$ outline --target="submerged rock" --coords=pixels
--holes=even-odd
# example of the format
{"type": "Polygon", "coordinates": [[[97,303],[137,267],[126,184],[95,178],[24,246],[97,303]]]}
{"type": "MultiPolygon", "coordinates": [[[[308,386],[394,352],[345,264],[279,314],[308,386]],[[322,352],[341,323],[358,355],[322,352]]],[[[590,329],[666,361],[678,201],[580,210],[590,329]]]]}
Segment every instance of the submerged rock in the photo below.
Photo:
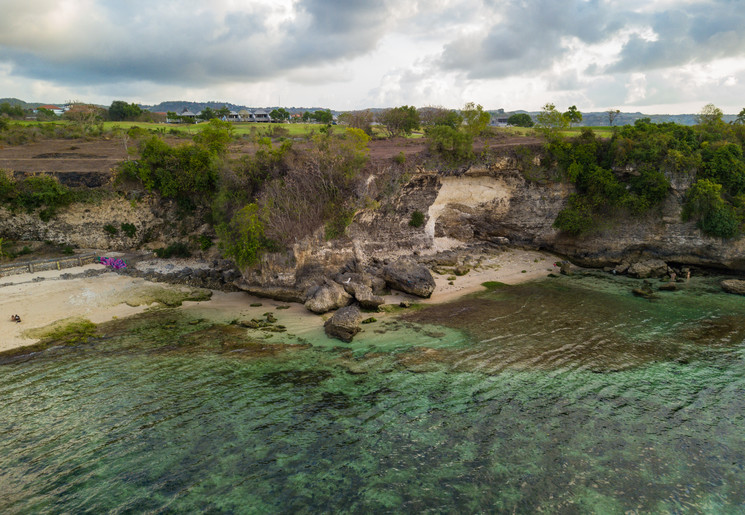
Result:
{"type": "Polygon", "coordinates": [[[340,309],[328,320],[324,323],[324,329],[327,336],[347,342],[351,342],[354,336],[360,331],[360,327],[363,317],[358,305],[352,305],[340,309]]]}
{"type": "Polygon", "coordinates": [[[726,280],[723,280],[720,284],[723,290],[728,293],[734,294],[745,295],[745,280],[730,279],[726,280]]]}

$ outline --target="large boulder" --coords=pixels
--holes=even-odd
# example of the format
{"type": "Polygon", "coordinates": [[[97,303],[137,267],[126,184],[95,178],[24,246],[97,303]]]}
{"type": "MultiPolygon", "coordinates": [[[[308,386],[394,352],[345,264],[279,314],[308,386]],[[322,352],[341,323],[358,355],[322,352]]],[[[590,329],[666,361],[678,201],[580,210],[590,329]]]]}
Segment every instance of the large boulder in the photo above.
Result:
{"type": "Polygon", "coordinates": [[[363,309],[378,309],[379,306],[385,303],[385,299],[381,296],[375,295],[370,287],[363,284],[353,283],[353,295],[363,309]]]}
{"type": "Polygon", "coordinates": [[[667,275],[668,271],[668,264],[659,259],[649,259],[647,260],[641,261],[631,264],[626,272],[630,276],[640,278],[661,277],[667,275]]]}
{"type": "Polygon", "coordinates": [[[402,259],[384,266],[382,271],[382,275],[389,287],[414,295],[425,298],[430,297],[435,287],[435,281],[429,269],[424,266],[410,260],[402,259]]]}
{"type": "Polygon", "coordinates": [[[309,289],[305,307],[309,310],[315,313],[320,314],[342,307],[346,306],[352,301],[352,297],[348,294],[340,284],[330,280],[327,280],[319,286],[309,289]]]}
{"type": "Polygon", "coordinates": [[[734,294],[745,295],[745,280],[729,279],[727,280],[723,280],[720,284],[725,292],[734,294]]]}
{"type": "Polygon", "coordinates": [[[360,325],[363,319],[363,316],[358,306],[355,304],[340,309],[330,318],[324,323],[324,329],[327,336],[347,342],[351,342],[353,338],[360,330],[360,325]]]}

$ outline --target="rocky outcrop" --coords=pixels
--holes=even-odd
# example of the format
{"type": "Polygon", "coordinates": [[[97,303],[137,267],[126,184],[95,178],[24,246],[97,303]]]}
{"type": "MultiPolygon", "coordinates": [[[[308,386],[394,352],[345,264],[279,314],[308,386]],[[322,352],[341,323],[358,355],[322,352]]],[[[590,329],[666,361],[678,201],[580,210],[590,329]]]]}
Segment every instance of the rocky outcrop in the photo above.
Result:
{"type": "Polygon", "coordinates": [[[629,276],[642,279],[649,278],[663,277],[668,274],[668,267],[667,263],[659,259],[648,259],[644,260],[638,261],[629,266],[626,272],[629,276]]]}
{"type": "Polygon", "coordinates": [[[96,203],[78,203],[59,209],[52,219],[43,222],[37,213],[11,212],[0,207],[0,236],[10,240],[33,241],[50,241],[57,244],[81,248],[123,251],[142,248],[153,249],[165,247],[171,244],[202,236],[212,239],[214,232],[209,224],[203,223],[207,211],[201,210],[185,215],[179,211],[175,202],[148,197],[133,202],[116,196],[96,203]],[[123,224],[133,227],[134,231],[124,231],[123,224]]]}
{"type": "Polygon", "coordinates": [[[351,342],[354,336],[361,330],[360,325],[363,319],[363,315],[357,305],[352,305],[340,309],[329,319],[325,322],[324,327],[325,333],[330,337],[338,339],[347,342],[351,342]]]}
{"type": "Polygon", "coordinates": [[[382,276],[390,288],[421,297],[428,298],[434,290],[435,286],[435,281],[430,271],[427,267],[408,259],[400,259],[383,267],[382,272],[382,276]]]}
{"type": "Polygon", "coordinates": [[[320,314],[346,306],[352,301],[352,297],[348,294],[342,286],[335,282],[327,279],[323,284],[311,287],[306,296],[305,307],[309,310],[315,313],[320,314]]]}
{"type": "Polygon", "coordinates": [[[745,280],[727,279],[729,280],[724,280],[720,283],[723,290],[728,293],[734,294],[745,295],[745,280]]]}

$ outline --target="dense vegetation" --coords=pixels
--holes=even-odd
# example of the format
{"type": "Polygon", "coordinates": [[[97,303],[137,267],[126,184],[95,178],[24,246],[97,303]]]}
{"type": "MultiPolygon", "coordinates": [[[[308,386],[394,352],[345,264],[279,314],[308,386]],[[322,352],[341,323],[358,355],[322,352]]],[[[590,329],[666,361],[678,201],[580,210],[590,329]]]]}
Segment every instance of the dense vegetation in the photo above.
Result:
{"type": "Polygon", "coordinates": [[[323,227],[326,238],[333,239],[343,234],[361,200],[355,193],[358,175],[367,159],[369,137],[361,130],[351,128],[335,133],[328,130],[314,136],[304,144],[302,152],[295,151],[292,141],[286,139],[276,144],[268,137],[258,138],[256,153],[231,161],[226,156],[227,145],[232,139],[230,123],[213,119],[193,137],[193,142],[171,146],[157,136],[150,136],[139,141],[139,159],[121,163],[117,173],[118,183],[137,182],[148,190],[177,201],[183,208],[210,207],[210,218],[221,241],[224,253],[242,266],[255,263],[262,251],[283,248],[323,227]]]}
{"type": "Polygon", "coordinates": [[[745,124],[724,124],[721,119],[721,112],[702,113],[699,125],[692,127],[669,123],[653,124],[647,119],[616,129],[610,139],[599,139],[588,129],[584,129],[579,137],[569,140],[549,131],[547,149],[556,162],[559,176],[575,184],[578,192],[569,199],[567,207],[560,212],[554,226],[573,235],[586,234],[621,215],[639,215],[652,209],[668,196],[671,180],[692,184],[685,195],[683,220],[694,220],[706,235],[730,239],[741,234],[745,217],[745,161],[742,148],[745,141],[745,124]]]}
{"type": "Polygon", "coordinates": [[[60,184],[56,178],[47,175],[29,176],[17,181],[4,171],[0,169],[0,206],[13,211],[21,210],[31,212],[38,209],[40,218],[45,221],[51,219],[57,209],[70,203],[73,199],[73,193],[67,188],[60,184]]]}

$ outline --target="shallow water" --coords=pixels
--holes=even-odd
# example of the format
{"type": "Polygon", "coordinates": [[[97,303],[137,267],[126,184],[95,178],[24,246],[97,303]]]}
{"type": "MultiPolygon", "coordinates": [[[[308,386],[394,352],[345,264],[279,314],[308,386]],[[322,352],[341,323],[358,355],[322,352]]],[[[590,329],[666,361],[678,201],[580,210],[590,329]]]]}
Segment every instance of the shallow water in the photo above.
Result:
{"type": "Polygon", "coordinates": [[[597,273],[504,288],[372,324],[350,345],[329,341],[313,331],[298,337],[257,331],[190,318],[179,310],[164,310],[105,325],[102,338],[85,345],[54,349],[0,366],[0,505],[5,513],[104,511],[184,511],[239,512],[368,511],[622,513],[627,511],[731,513],[745,511],[745,304],[742,297],[721,294],[714,279],[697,278],[652,302],[630,295],[634,282],[597,273]]]}

